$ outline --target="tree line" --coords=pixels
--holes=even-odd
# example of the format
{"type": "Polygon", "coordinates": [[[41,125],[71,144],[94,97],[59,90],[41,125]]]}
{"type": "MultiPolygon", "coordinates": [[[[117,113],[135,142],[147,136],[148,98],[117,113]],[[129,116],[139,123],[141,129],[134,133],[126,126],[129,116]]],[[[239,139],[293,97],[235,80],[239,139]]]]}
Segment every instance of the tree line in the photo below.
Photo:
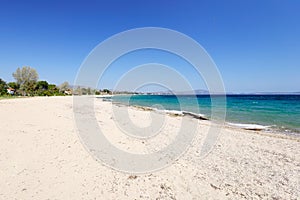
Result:
{"type": "Polygon", "coordinates": [[[44,80],[39,80],[39,76],[36,70],[33,68],[25,66],[26,67],[18,68],[12,75],[16,82],[11,82],[7,83],[2,79],[0,77],[0,96],[10,95],[23,96],[51,96],[76,95],[88,95],[97,94],[95,95],[104,94],[109,94],[112,92],[108,89],[100,90],[82,87],[76,87],[72,88],[67,81],[58,86],[54,84],[51,84],[44,80]]]}

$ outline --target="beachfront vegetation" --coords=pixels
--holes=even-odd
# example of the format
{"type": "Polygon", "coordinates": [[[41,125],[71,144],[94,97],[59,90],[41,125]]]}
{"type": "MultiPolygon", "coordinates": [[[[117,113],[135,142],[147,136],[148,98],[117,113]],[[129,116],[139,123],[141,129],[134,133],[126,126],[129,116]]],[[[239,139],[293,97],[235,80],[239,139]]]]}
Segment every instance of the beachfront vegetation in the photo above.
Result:
{"type": "Polygon", "coordinates": [[[20,88],[20,85],[15,82],[10,82],[6,85],[8,85],[8,87],[13,89],[16,90],[20,88]]]}
{"type": "Polygon", "coordinates": [[[56,96],[65,95],[64,91],[59,90],[59,86],[58,88],[55,84],[49,84],[47,81],[43,80],[38,80],[39,78],[38,72],[33,68],[27,66],[20,68],[18,68],[12,75],[16,82],[12,82],[6,83],[4,80],[0,79],[0,95],[2,99],[5,98],[9,98],[15,96],[56,96]]]}
{"type": "Polygon", "coordinates": [[[34,69],[30,67],[24,66],[26,67],[18,68],[13,74],[13,76],[16,81],[19,86],[20,84],[20,91],[22,92],[23,96],[29,95],[33,95],[35,90],[36,84],[37,81],[39,77],[37,71],[34,69]]]}
{"type": "Polygon", "coordinates": [[[7,86],[5,81],[0,78],[0,95],[3,95],[7,93],[6,88],[7,90],[7,86]]]}
{"type": "Polygon", "coordinates": [[[101,90],[92,89],[88,87],[87,88],[78,86],[79,87],[74,87],[70,86],[68,82],[65,82],[58,86],[54,84],[51,84],[44,80],[39,80],[39,76],[37,71],[33,68],[27,66],[20,68],[18,68],[12,75],[16,82],[11,82],[7,83],[0,78],[0,99],[6,98],[10,98],[16,96],[52,96],[75,95],[90,95],[94,94],[98,95],[103,94],[111,94],[111,91],[107,89],[101,90]]]}

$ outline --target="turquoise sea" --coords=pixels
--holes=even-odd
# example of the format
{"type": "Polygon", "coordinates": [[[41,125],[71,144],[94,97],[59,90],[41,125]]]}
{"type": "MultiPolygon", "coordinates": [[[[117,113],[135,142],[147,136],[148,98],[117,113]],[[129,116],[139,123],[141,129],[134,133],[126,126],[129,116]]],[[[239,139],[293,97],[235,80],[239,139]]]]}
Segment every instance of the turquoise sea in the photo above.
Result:
{"type": "MultiPolygon", "coordinates": [[[[261,125],[272,130],[278,130],[282,132],[300,135],[300,95],[226,95],[226,116],[225,120],[233,125],[240,126],[252,124],[261,125]]],[[[212,108],[218,110],[222,103],[218,104],[218,97],[221,101],[223,98],[218,96],[202,95],[193,96],[189,95],[181,95],[179,96],[171,95],[117,95],[112,97],[111,101],[132,105],[151,107],[163,110],[167,110],[186,111],[204,115],[209,118],[211,117],[211,112],[212,108]],[[217,103],[212,107],[211,98],[217,103]]]]}

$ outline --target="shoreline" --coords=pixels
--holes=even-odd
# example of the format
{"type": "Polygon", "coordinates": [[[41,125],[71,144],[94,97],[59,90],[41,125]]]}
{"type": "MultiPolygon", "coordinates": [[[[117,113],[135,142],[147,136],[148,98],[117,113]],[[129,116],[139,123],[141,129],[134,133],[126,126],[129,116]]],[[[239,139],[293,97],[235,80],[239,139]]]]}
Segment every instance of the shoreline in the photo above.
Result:
{"type": "MultiPolygon", "coordinates": [[[[296,130],[288,129],[271,128],[275,125],[266,125],[246,123],[233,122],[227,121],[225,119],[224,127],[232,128],[233,129],[250,131],[255,132],[259,132],[264,133],[268,135],[269,134],[279,135],[279,137],[290,137],[297,140],[300,140],[300,133],[295,131],[296,130]]],[[[108,94],[104,95],[89,95],[88,97],[99,99],[103,101],[111,102],[116,105],[120,105],[125,106],[139,108],[142,110],[157,112],[159,112],[171,115],[178,116],[189,116],[196,119],[202,120],[206,120],[211,121],[211,119],[210,119],[203,114],[200,114],[187,111],[167,110],[161,110],[151,107],[147,106],[133,105],[128,105],[124,103],[120,102],[114,102],[105,98],[110,98],[114,96],[116,96],[112,94],[108,94]]],[[[30,97],[24,96],[26,97],[20,96],[16,97],[2,98],[0,96],[0,100],[13,100],[17,99],[40,98],[49,98],[62,97],[60,98],[66,97],[66,98],[74,96],[72,96],[66,95],[68,96],[36,96],[30,97]]],[[[119,96],[123,96],[123,94],[116,94],[119,96]]],[[[214,122],[218,124],[220,123],[216,122],[214,122]]],[[[256,94],[259,95],[261,94],[256,94]]]]}
{"type": "MultiPolygon", "coordinates": [[[[279,137],[289,137],[297,139],[295,140],[300,140],[300,133],[290,129],[287,129],[271,128],[275,125],[265,125],[257,124],[233,122],[227,121],[225,119],[224,127],[232,128],[233,129],[250,131],[255,132],[261,132],[266,134],[270,134],[279,135],[279,137]]],[[[110,98],[114,96],[113,94],[107,94],[105,95],[89,95],[88,97],[99,99],[100,99],[105,102],[105,101],[112,102],[113,104],[131,107],[139,108],[142,110],[152,111],[156,112],[160,112],[171,115],[178,116],[189,116],[196,119],[202,120],[206,120],[211,121],[210,119],[203,114],[200,114],[187,111],[167,110],[161,110],[151,107],[147,106],[133,105],[128,105],[124,103],[120,102],[114,102],[105,98],[110,98]]],[[[39,98],[52,98],[59,97],[63,98],[64,97],[68,98],[69,97],[74,97],[72,96],[37,96],[29,97],[17,96],[19,97],[1,98],[0,96],[0,100],[12,100],[16,99],[39,98]]],[[[123,96],[123,94],[116,94],[119,96],[123,96]]],[[[214,122],[217,123],[218,125],[218,122],[214,122]]]]}
{"type": "MultiPolygon", "coordinates": [[[[244,130],[256,132],[261,132],[267,134],[281,135],[282,137],[286,136],[287,137],[295,138],[300,140],[300,133],[290,129],[284,129],[274,128],[270,125],[253,124],[249,123],[240,123],[236,122],[236,123],[228,121],[225,120],[224,127],[227,127],[239,130],[244,130]]],[[[135,105],[128,105],[124,103],[120,102],[114,102],[110,100],[106,100],[105,98],[110,98],[114,95],[109,95],[111,96],[95,96],[95,98],[99,98],[103,101],[111,102],[116,105],[120,105],[125,106],[139,108],[142,110],[157,112],[160,112],[176,116],[189,116],[196,119],[202,120],[206,120],[211,121],[210,119],[203,114],[200,114],[186,111],[170,110],[161,110],[151,107],[147,106],[135,105]]],[[[218,123],[218,121],[214,123],[218,123]]]]}

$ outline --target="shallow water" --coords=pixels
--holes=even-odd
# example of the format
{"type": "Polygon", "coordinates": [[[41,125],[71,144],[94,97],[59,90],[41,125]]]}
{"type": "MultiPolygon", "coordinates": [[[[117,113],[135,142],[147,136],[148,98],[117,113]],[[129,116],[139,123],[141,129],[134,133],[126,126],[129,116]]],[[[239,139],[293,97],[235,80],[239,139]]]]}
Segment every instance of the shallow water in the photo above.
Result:
{"type": "Polygon", "coordinates": [[[123,95],[112,97],[112,101],[132,105],[144,106],[157,108],[161,110],[176,110],[187,111],[205,115],[209,118],[211,117],[212,107],[217,113],[220,112],[220,116],[221,118],[222,105],[226,105],[226,121],[238,125],[253,124],[262,125],[266,127],[270,127],[273,129],[278,129],[281,131],[295,133],[300,133],[300,95],[227,95],[225,104],[223,104],[224,97],[219,96],[199,95],[195,96],[187,95],[182,95],[178,96],[172,95],[123,95]]]}

